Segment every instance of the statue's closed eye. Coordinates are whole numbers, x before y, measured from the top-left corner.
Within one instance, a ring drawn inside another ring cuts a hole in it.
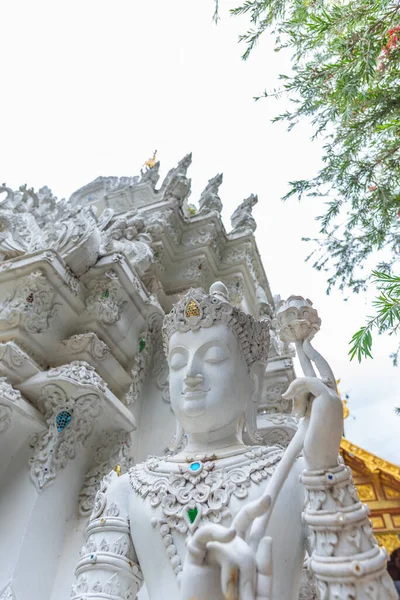
[[[188,355],[181,352],[174,352],[170,358],[170,368],[175,370],[185,367],[188,361],[187,356]]]
[[[205,362],[212,363],[219,363],[223,361],[227,358],[228,358],[228,351],[223,348],[220,346],[211,346],[206,352],[204,358]]]

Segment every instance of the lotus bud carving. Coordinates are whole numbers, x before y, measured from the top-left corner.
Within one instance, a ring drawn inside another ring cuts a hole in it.
[[[306,339],[310,339],[320,330],[321,321],[316,310],[313,306],[312,301],[301,296],[296,296],[292,295],[286,301],[282,301],[278,306],[276,316],[279,334],[282,341],[287,342],[300,342]]]

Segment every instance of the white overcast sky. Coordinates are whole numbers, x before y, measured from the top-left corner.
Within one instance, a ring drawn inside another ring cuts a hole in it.
[[[388,356],[397,343],[389,338],[377,338],[374,343],[374,359],[359,364],[348,360],[348,341],[370,311],[365,294],[347,300],[338,292],[326,297],[324,276],[303,262],[310,249],[300,238],[317,233],[314,217],[321,211],[321,200],[280,202],[290,180],[314,175],[320,162],[320,144],[310,142],[311,130],[306,123],[288,134],[284,125],[271,124],[270,119],[282,109],[282,102],[254,101],[252,97],[276,85],[277,74],[287,68],[287,58],[273,52],[267,36],[247,63],[240,61],[241,49],[236,39],[247,27],[247,20],[229,17],[228,9],[236,4],[230,0],[220,0],[221,20],[217,27],[211,22],[214,0],[70,0],[66,1],[16,0],[0,3],[1,39],[0,180],[15,188],[24,182],[36,188],[47,184],[59,198],[101,175],[135,175],[156,147],[164,175],[187,151],[193,151],[193,163],[190,172],[193,184],[192,202],[196,201],[207,180],[222,170],[225,179],[220,191],[224,206],[223,219],[229,229],[229,218],[236,205],[251,192],[258,193],[259,202],[254,211],[258,224],[256,237],[273,293],[285,297],[294,292],[312,299],[324,323],[314,343],[331,364],[336,376],[341,378],[341,392],[349,394],[351,415],[346,422],[347,439],[389,460],[400,463],[400,417],[396,417],[392,407],[400,405],[399,370],[392,367]]]

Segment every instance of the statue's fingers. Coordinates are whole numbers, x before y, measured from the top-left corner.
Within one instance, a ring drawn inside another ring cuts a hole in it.
[[[261,539],[256,555],[257,575],[257,600],[271,600],[272,596],[272,538],[266,536]]]
[[[328,388],[326,386],[321,380],[315,377],[304,377],[302,378],[297,378],[291,383],[286,391],[282,396],[285,399],[293,399],[297,396],[301,394],[308,393],[312,393],[315,397],[327,391]]]
[[[262,496],[256,500],[249,503],[240,509],[234,519],[232,525],[236,531],[238,536],[244,539],[249,528],[255,519],[267,512],[271,504],[271,498],[268,496]]]
[[[239,570],[237,566],[233,562],[227,561],[222,564],[221,571],[221,587],[226,600],[239,600],[238,584],[239,574]]]
[[[245,559],[240,559],[239,578],[239,596],[241,600],[255,600],[256,586],[256,567],[254,559],[250,562]]]
[[[207,548],[207,544],[214,541],[224,544],[233,540],[236,534],[235,528],[227,528],[220,525],[210,523],[199,528],[189,540],[187,544],[188,558],[197,564],[201,564],[204,560]]]

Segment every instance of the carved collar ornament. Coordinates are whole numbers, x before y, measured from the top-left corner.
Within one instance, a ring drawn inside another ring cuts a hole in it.
[[[249,488],[252,482],[258,483],[272,474],[283,453],[282,449],[275,447],[245,447],[239,453],[219,459],[215,456],[205,457],[184,463],[174,463],[173,459],[165,460],[155,457],[148,458],[146,462],[134,466],[129,471],[131,485],[134,491],[144,498],[148,497],[153,508],[160,507],[170,526],[181,533],[192,532],[203,522],[219,522],[230,513],[228,506],[232,495],[240,499],[247,497]]]
[[[186,463],[175,462],[173,457],[165,460],[151,456],[146,462],[134,466],[129,470],[130,483],[133,491],[144,499],[148,497],[151,507],[159,513],[152,521],[154,528],[158,525],[175,574],[178,575],[182,569],[182,562],[173,541],[172,534],[174,530],[182,534],[193,533],[199,526],[208,522],[218,523],[231,514],[229,506],[232,495],[240,500],[247,498],[251,484],[258,484],[272,475],[283,454],[283,449],[275,447],[244,447],[238,452],[222,457],[213,456],[189,459]]]
[[[220,282],[216,282],[211,286],[209,295],[200,288],[189,290],[174,306],[170,313],[165,317],[163,327],[164,350],[167,356],[169,339],[176,331],[185,332],[191,330],[196,330],[202,327],[209,327],[218,322],[225,323],[235,335],[242,349],[246,364],[249,370],[254,363],[260,361],[267,362],[270,338],[269,333],[269,320],[258,320],[230,304],[228,300],[228,292],[226,286]]]

